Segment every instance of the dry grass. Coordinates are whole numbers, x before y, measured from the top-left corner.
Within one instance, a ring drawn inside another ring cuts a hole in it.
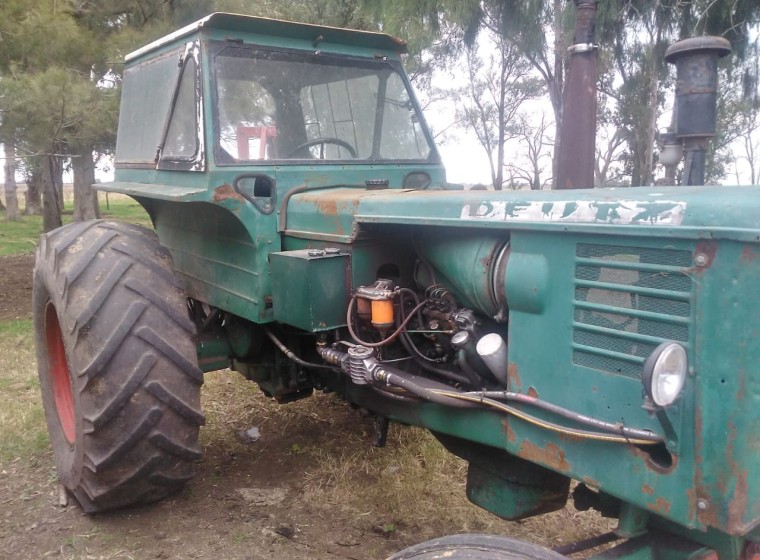
[[[46,450],[49,443],[41,402],[37,377],[34,344],[30,319],[0,322],[0,463],[32,457]]]
[[[304,466],[301,482],[292,480],[300,489],[301,500],[327,516],[339,514],[350,519],[356,530],[404,534],[412,542],[459,532],[482,532],[516,537],[551,547],[612,530],[614,523],[590,512],[579,513],[570,505],[561,511],[518,522],[504,521],[472,504],[466,498],[465,487],[467,463],[446,451],[438,441],[425,430],[393,424],[390,429],[387,447],[379,449],[371,446],[371,421],[333,395],[317,394],[312,398],[281,406],[264,396],[253,384],[230,372],[218,372],[207,376],[202,400],[208,423],[201,435],[207,456],[244,452],[247,446],[236,435],[238,431],[255,425],[260,428],[264,439],[276,437],[280,451],[302,457]]]
[[[590,513],[578,513],[570,506],[559,512],[518,522],[507,522],[470,503],[466,497],[467,463],[450,453],[426,430],[395,425],[390,430],[387,448],[383,449],[352,445],[314,449],[313,454],[318,465],[307,473],[304,497],[312,503],[320,503],[328,510],[338,507],[359,521],[367,529],[412,531],[427,538],[453,533],[480,532],[516,537],[547,546],[553,546],[611,530],[610,522]]]

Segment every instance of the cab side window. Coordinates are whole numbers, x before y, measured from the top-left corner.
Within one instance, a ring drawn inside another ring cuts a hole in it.
[[[204,167],[203,133],[201,84],[199,66],[199,46],[197,42],[187,43],[185,51],[180,61],[179,74],[174,91],[171,108],[165,127],[159,154],[158,169],[203,171]]]

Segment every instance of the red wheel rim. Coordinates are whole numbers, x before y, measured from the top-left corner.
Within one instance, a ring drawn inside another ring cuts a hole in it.
[[[48,363],[57,414],[60,422],[65,439],[71,444],[75,442],[76,432],[73,396],[70,373],[68,365],[60,326],[55,308],[52,304],[48,303],[45,313],[45,330],[47,346]]]

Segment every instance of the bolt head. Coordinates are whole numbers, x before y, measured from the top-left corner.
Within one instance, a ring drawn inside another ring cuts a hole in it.
[[[708,509],[709,507],[709,503],[707,500],[703,499],[699,499],[698,501],[697,499],[697,507],[700,511],[704,511]]]
[[[709,260],[707,255],[703,253],[699,253],[694,257],[694,261],[696,265],[701,267],[706,266]]]

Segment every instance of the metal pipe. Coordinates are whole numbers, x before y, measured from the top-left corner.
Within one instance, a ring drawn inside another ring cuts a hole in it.
[[[596,62],[595,25],[597,6],[597,0],[574,0],[576,7],[576,23],[574,37],[574,44],[569,47],[569,69],[563,93],[563,104],[557,172],[556,189],[594,188],[595,143],[597,103],[596,88]]]
[[[320,364],[308,362],[300,358],[296,355],[275,336],[270,330],[265,328],[264,332],[283,354],[294,362],[304,367],[310,368],[325,369],[336,371],[340,371],[340,369],[330,365]]]

